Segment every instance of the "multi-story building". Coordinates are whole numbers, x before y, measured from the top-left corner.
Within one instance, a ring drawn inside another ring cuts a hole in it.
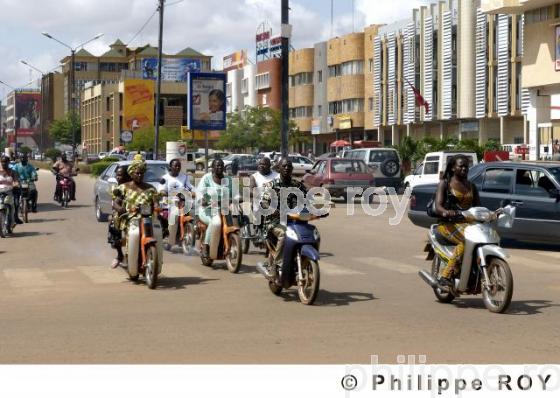
[[[521,65],[522,71],[516,80],[516,90],[511,86],[511,91],[521,91],[523,100],[527,102],[528,141],[531,159],[549,158],[559,150],[558,142],[560,135],[560,2],[551,0],[482,0],[481,5],[482,11],[488,13],[488,19],[497,21],[499,26],[506,30],[506,23],[512,20],[521,21],[517,32],[522,29],[521,41],[511,50],[524,55],[518,61]],[[508,24],[508,28],[514,29],[517,24]]]
[[[255,79],[257,66],[253,64],[243,66],[243,68],[231,70],[227,72],[226,97],[228,113],[243,110],[246,106],[253,107],[257,104],[255,84],[256,83]]]
[[[41,93],[39,89],[18,89],[10,92],[7,96],[5,111],[6,125],[5,131],[10,145],[16,143],[17,147],[26,146],[33,150],[37,149],[37,143],[39,140],[41,109]]]
[[[301,134],[311,135],[314,103],[314,48],[307,48],[290,52],[289,59],[289,104],[290,118],[294,120]]]
[[[280,58],[271,58],[257,63],[255,79],[256,101],[257,106],[268,107],[279,110],[281,109],[281,67],[282,63]]]
[[[427,136],[477,139],[481,144],[492,138],[502,143],[526,143],[526,131],[523,112],[527,97],[520,85],[524,18],[509,15],[488,16],[482,13],[478,2],[470,0],[449,0],[439,2],[413,11],[412,18],[382,27],[374,42],[374,105],[376,109],[375,124],[378,128],[380,141],[386,144],[396,144],[406,135],[416,138]],[[414,89],[418,90],[429,106],[418,106]]]
[[[41,112],[41,118],[39,135],[39,139],[37,143],[40,150],[44,151],[48,148],[53,146],[52,138],[49,133],[50,125],[56,120],[61,120],[64,116],[65,105],[64,96],[64,79],[63,74],[56,72],[43,75],[41,82],[41,99],[42,103]]]

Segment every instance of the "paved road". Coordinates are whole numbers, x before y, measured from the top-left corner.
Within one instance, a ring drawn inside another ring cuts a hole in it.
[[[395,214],[390,204],[384,216],[368,217],[359,208],[357,215],[347,216],[347,205],[339,203],[329,218],[318,221],[322,235],[321,290],[315,306],[301,306],[293,289],[279,297],[271,294],[264,279],[257,274],[254,266],[262,257],[256,252],[246,256],[241,274],[231,275],[220,262],[214,269],[202,267],[199,258],[165,253],[163,275],[157,290],[151,291],[142,283],[129,282],[123,270],[112,270],[109,266],[114,254],[106,243],[106,224],[95,222],[91,196],[93,181],[89,176],[78,176],[78,201],[63,210],[52,202],[54,179],[44,171],[40,176],[40,212],[31,216],[31,224],[18,226],[13,237],[0,240],[0,363],[368,363],[371,355],[377,354],[382,362],[395,363],[398,354],[426,354],[430,363],[558,363],[560,348],[560,254],[557,248],[526,246],[509,248],[515,283],[513,302],[507,315],[488,313],[479,297],[458,299],[452,304],[437,303],[432,292],[415,273],[428,265],[421,257],[426,232],[412,225],[406,218],[398,226],[390,226],[387,220]]]

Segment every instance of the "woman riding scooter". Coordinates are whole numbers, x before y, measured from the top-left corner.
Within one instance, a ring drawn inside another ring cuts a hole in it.
[[[134,160],[127,170],[131,181],[118,186],[113,190],[113,196],[115,199],[122,198],[122,206],[117,200],[112,204],[120,216],[120,226],[127,240],[128,254],[128,265],[134,264],[138,261],[139,228],[132,226],[134,219],[139,217],[139,209],[144,205],[150,205],[154,209],[158,208],[159,200],[159,195],[155,188],[143,181],[144,176],[147,167],[145,161]],[[160,228],[154,228],[154,237],[161,243],[162,239]],[[158,256],[161,262],[162,256],[161,249],[161,244],[158,247]]]
[[[0,160],[0,193],[6,194],[6,199],[4,199],[4,203],[9,206],[9,214],[7,214],[9,222],[10,222],[9,227],[10,231],[14,227],[16,223],[23,223],[17,219],[17,215],[15,212],[15,207],[13,191],[14,187],[17,186],[18,182],[17,173],[10,169],[9,165],[11,160],[6,156],[2,156]],[[4,227],[3,225],[0,225],[0,229]]]
[[[436,213],[440,217],[438,228],[438,232],[442,235],[450,242],[456,245],[453,255],[446,268],[442,270],[440,278],[438,282],[443,286],[453,286],[453,275],[459,271],[458,268],[464,252],[464,244],[465,240],[464,229],[469,225],[468,220],[461,216],[461,212],[476,206],[480,206],[480,199],[476,186],[467,179],[469,168],[469,161],[467,157],[463,155],[456,155],[449,160],[443,178],[439,183],[434,204]]]

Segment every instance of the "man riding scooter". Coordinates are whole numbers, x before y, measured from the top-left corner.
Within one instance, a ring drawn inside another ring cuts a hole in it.
[[[16,163],[13,167],[13,169],[17,174],[20,182],[29,182],[29,200],[31,204],[31,211],[35,213],[37,212],[37,201],[38,193],[35,186],[34,182],[38,180],[38,176],[36,170],[33,166],[29,164],[27,154],[24,154],[21,159],[21,163]]]
[[[272,181],[270,188],[265,190],[262,201],[262,207],[266,208],[273,202],[272,197],[274,194],[278,200],[278,206],[275,212],[271,215],[265,218],[265,229],[267,234],[272,234],[277,238],[276,253],[271,264],[268,265],[268,273],[267,277],[273,277],[276,273],[276,269],[282,267],[284,242],[287,228],[285,224],[281,223],[280,216],[280,208],[286,206],[290,209],[297,208],[297,196],[293,193],[288,195],[287,199],[287,203],[280,203],[281,191],[283,189],[295,188],[300,190],[305,196],[307,192],[302,183],[292,178],[293,166],[291,161],[284,156],[278,163],[280,173],[279,177]]]
[[[61,156],[61,160],[58,161],[52,166],[52,170],[55,172],[57,181],[56,186],[54,198],[55,201],[60,201],[62,192],[60,182],[62,178],[66,178],[70,183],[70,201],[76,201],[75,194],[76,190],[75,183],[74,179],[72,178],[75,174],[74,169],[72,162],[68,161],[67,157],[64,152]]]

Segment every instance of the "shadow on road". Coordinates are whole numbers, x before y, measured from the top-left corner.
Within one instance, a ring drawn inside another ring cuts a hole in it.
[[[523,301],[512,301],[504,315],[535,315],[543,313],[543,309],[554,307],[560,307],[560,304],[556,304],[548,300],[525,300]],[[452,303],[459,308],[475,308],[486,309],[482,299],[457,299]]]
[[[195,277],[166,277],[162,276],[157,283],[156,289],[167,289],[178,290],[185,289],[187,285],[192,285],[205,284],[205,283],[217,280],[218,279],[210,279]]]
[[[64,208],[61,206],[57,204],[53,203],[39,203],[38,206],[38,212],[45,212],[58,211],[63,210],[61,211],[68,210],[74,208],[89,208],[93,206],[91,205],[78,204],[74,204],[70,203],[69,208]]]
[[[33,231],[21,232],[17,232],[14,231],[13,235],[12,233],[12,237],[17,238],[22,237],[41,236],[46,236],[53,235],[53,233],[51,232],[41,232]]]
[[[350,292],[332,292],[324,289],[320,289],[314,305],[319,306],[346,306],[353,303],[369,301],[377,299],[372,293]],[[296,290],[295,288],[283,292],[280,296],[286,301],[300,301]]]
[[[51,219],[43,218],[35,219],[31,218],[30,221],[30,223],[38,223],[55,222],[59,222],[66,221],[66,219],[64,218],[55,218]]]

